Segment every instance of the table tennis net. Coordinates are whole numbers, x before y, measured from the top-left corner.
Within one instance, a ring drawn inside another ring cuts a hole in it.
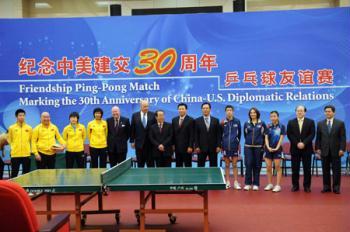
[[[120,163],[112,168],[107,170],[102,173],[101,174],[101,182],[102,184],[106,184],[115,179],[124,173],[131,168],[132,164],[132,159],[130,158]]]

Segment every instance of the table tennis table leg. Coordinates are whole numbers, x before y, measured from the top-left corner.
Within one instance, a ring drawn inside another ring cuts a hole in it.
[[[209,232],[209,227],[208,210],[208,191],[204,191],[203,194],[204,211],[204,232]]]
[[[76,231],[79,232],[81,229],[81,207],[80,196],[80,192],[75,192],[74,196],[75,198],[75,214],[76,224],[75,228],[76,226]]]
[[[151,195],[152,205],[152,209],[156,209],[156,198],[155,200],[156,196],[155,192],[152,192]]]
[[[145,232],[145,209],[146,205],[145,198],[145,193],[144,191],[140,191],[140,213],[139,211],[140,217],[140,232]]]
[[[52,212],[52,197],[51,193],[47,193],[46,196],[46,211],[48,212],[47,216],[47,220],[50,221],[52,217],[51,210]]]
[[[99,211],[103,211],[103,204],[102,193],[100,192],[98,192],[98,209]]]

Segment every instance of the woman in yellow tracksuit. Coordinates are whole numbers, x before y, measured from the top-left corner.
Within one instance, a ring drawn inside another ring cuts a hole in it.
[[[88,123],[87,132],[87,133],[90,143],[91,168],[97,168],[99,167],[104,168],[106,167],[107,157],[107,136],[108,130],[106,121],[102,119],[103,114],[103,110],[100,108],[95,108],[93,112],[94,118],[94,120],[93,120]]]
[[[72,112],[69,116],[70,124],[65,127],[62,134],[63,138],[66,142],[66,168],[73,168],[75,162],[77,168],[84,168],[84,144],[86,137],[86,130],[84,125],[79,123],[79,114],[76,112]]]

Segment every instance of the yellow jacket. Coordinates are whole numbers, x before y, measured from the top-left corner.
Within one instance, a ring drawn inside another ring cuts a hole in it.
[[[90,147],[97,148],[106,148],[107,146],[107,132],[108,134],[107,122],[104,120],[99,121],[95,120],[93,120],[88,123],[87,131],[88,137],[88,138],[90,142]]]
[[[32,138],[32,152],[36,155],[40,153],[38,152],[48,155],[52,155],[56,153],[53,149],[52,151],[52,146],[56,144],[56,139],[62,145],[66,144],[59,132],[57,127],[54,124],[50,123],[48,127],[43,126],[45,125],[40,124],[34,128]]]
[[[66,150],[70,152],[79,152],[84,151],[84,142],[86,138],[86,130],[84,125],[79,123],[78,123],[75,128],[70,124],[65,127],[62,134],[63,139],[66,141]]]
[[[25,157],[29,157],[31,153],[30,142],[31,144],[32,131],[32,127],[25,123],[21,126],[17,123],[11,125],[8,130],[8,141],[11,149],[11,153],[10,153],[12,158]]]

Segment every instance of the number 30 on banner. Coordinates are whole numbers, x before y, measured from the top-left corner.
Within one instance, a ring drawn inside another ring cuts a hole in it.
[[[134,68],[134,73],[137,75],[147,75],[154,71],[159,75],[164,75],[171,71],[175,65],[176,63],[177,57],[177,53],[175,49],[173,48],[169,48],[160,53],[157,49],[149,48],[143,50],[139,52],[139,57],[140,57],[139,61],[138,66]]]

